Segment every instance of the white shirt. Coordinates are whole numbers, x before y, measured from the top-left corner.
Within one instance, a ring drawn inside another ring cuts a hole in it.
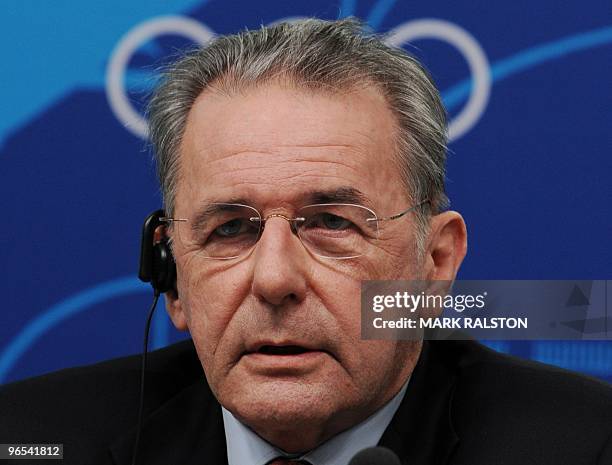
[[[376,446],[390,422],[402,401],[408,385],[410,377],[397,395],[375,413],[360,423],[333,437],[314,449],[302,455],[289,454],[277,448],[260,437],[249,428],[238,420],[228,411],[222,407],[223,418],[227,448],[228,465],[264,465],[275,458],[282,457],[294,460],[305,460],[314,465],[346,465],[355,454],[364,448]]]

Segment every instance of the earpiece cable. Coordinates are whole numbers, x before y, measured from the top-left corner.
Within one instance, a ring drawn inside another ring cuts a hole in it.
[[[154,290],[154,299],[149,312],[145,328],[141,366],[140,396],[137,427],[132,458],[132,465],[136,465],[142,426],[142,421],[144,406],[145,373],[146,369],[146,361],[147,357],[149,332],[152,319],[160,294],[159,290]]]

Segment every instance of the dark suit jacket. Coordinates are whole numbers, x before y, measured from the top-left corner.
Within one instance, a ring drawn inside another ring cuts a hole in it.
[[[401,405],[381,440],[381,444],[394,450],[405,465],[445,464],[466,465],[612,464],[612,388],[607,384],[558,369],[501,355],[471,341],[435,341],[426,343]],[[138,406],[140,357],[123,358],[86,367],[70,369],[5,386],[0,389],[0,443],[64,443],[64,464],[130,465]],[[148,465],[227,465],[226,447],[220,406],[209,390],[191,340],[151,353],[148,366],[146,404],[140,463]],[[30,461],[21,460],[13,462],[22,465]]]

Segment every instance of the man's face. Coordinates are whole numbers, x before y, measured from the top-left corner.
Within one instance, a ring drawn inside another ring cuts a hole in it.
[[[265,438],[290,450],[290,443],[279,444],[278,436],[298,425],[314,437],[301,439],[312,445],[367,417],[397,393],[412,369],[418,354],[418,344],[392,341],[365,341],[360,339],[360,283],[367,279],[415,279],[419,274],[414,248],[414,217],[410,215],[382,224],[379,239],[372,242],[367,254],[356,259],[336,260],[317,257],[307,250],[282,217],[270,217],[259,241],[248,256],[231,260],[208,260],[183,247],[179,239],[175,244],[178,298],[170,306],[173,319],[178,328],[188,327],[211,388],[222,405]],[[206,90],[197,100],[190,113],[181,149],[181,165],[174,217],[192,218],[204,204],[244,199],[265,217],[275,212],[293,218],[297,209],[307,204],[313,192],[331,192],[348,188],[360,190],[367,203],[380,217],[400,212],[410,205],[393,160],[395,121],[380,92],[371,88],[338,94],[316,93],[278,84],[268,84],[230,96]],[[295,355],[270,355],[258,350],[263,346],[301,346],[309,351]]]

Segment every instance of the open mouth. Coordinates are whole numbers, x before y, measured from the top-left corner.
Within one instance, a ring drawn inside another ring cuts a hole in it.
[[[263,345],[258,349],[256,353],[267,355],[299,355],[310,351],[310,350],[300,346],[293,345],[279,346],[267,345]]]

